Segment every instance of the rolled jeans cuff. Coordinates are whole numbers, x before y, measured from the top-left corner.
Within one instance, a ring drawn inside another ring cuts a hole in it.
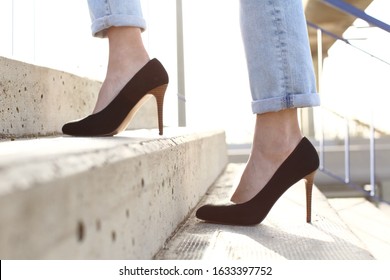
[[[285,96],[269,98],[265,99],[252,101],[252,112],[255,114],[261,114],[271,112],[275,112],[280,111],[286,109],[297,108],[312,107],[320,105],[320,96],[316,93],[309,94],[293,94]]]
[[[107,29],[112,26],[120,27],[121,26],[126,26],[139,27],[143,32],[146,28],[146,21],[142,17],[131,15],[108,15],[97,19],[92,22],[91,31],[92,29],[92,36],[102,38],[106,37]]]

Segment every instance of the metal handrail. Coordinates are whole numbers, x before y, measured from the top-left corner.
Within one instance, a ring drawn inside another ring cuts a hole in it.
[[[319,148],[320,160],[320,170],[325,174],[345,184],[354,189],[367,193],[366,191],[363,191],[359,185],[351,182],[350,173],[350,146],[349,123],[345,117],[344,158],[345,176],[342,178],[326,168],[324,159],[325,157],[324,153],[325,139],[323,127],[321,129],[322,129]],[[356,46],[349,41],[313,23],[308,21],[306,25],[317,30],[318,74],[320,78],[322,71],[322,34],[325,34],[352,47],[369,56],[390,66],[390,62],[387,61],[361,48]],[[384,22],[380,21],[351,5],[339,0],[322,0],[326,3],[341,10],[346,13],[353,15],[366,21],[371,24],[376,26],[390,33],[390,26]],[[370,188],[368,195],[373,201],[389,203],[379,197],[376,191],[376,180],[375,175],[376,171],[375,160],[375,128],[373,118],[371,118],[370,127]],[[318,85],[321,86],[321,81],[319,77]]]
[[[357,8],[352,5],[341,0],[322,0],[323,2],[348,14],[352,15],[365,21],[372,25],[373,25],[380,28],[385,31],[390,32],[390,25],[374,17],[369,15],[363,11]]]
[[[343,38],[315,24],[309,21],[307,21],[307,25],[317,30],[317,31],[320,30],[322,34],[325,34],[339,41],[343,42],[348,45],[366,54],[377,60],[382,62],[390,66],[390,62],[383,59],[367,51],[362,48],[355,45],[350,42],[350,40]]]

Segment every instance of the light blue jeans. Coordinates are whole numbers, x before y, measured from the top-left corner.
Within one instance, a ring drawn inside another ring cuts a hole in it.
[[[307,29],[301,0],[240,0],[240,17],[241,29],[247,62],[252,98],[252,111],[256,114],[278,111],[289,108],[310,107],[320,105],[319,96],[316,92],[316,87]],[[146,25],[142,15],[140,0],[88,0],[92,22],[92,34],[97,37],[105,37],[105,30],[111,26],[132,26],[139,27],[144,30]]]
[[[252,111],[258,114],[292,108],[318,106],[320,103],[319,96],[316,92],[316,87],[306,22],[302,5],[302,0],[240,0],[240,16],[241,30],[245,49],[252,97]]]
[[[106,37],[106,31],[109,27],[114,26],[130,26],[139,27],[144,31],[146,27],[146,23],[143,17],[140,1],[138,0],[88,0],[88,3],[92,25],[91,27],[93,36],[102,38]]]

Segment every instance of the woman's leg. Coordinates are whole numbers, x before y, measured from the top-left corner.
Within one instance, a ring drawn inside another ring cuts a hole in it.
[[[98,112],[105,108],[117,95],[124,86],[134,75],[139,70],[149,61],[149,56],[142,42],[141,33],[146,27],[143,17],[139,0],[130,0],[126,1],[120,0],[88,0],[89,8],[92,21],[92,32],[94,37],[107,37],[109,41],[109,59],[106,77],[102,85],[94,111],[94,113]]]
[[[107,35],[109,42],[109,59],[106,77],[102,85],[94,111],[94,113],[98,112],[105,108],[117,95],[119,92],[134,75],[140,69],[150,60],[147,52],[144,47],[141,36],[141,30],[136,27],[110,27],[107,31]]]
[[[253,101],[252,106],[253,113],[257,114],[253,143],[250,157],[239,184],[231,200],[236,203],[242,203],[248,201],[263,188],[278,168],[297,145],[302,137],[299,126],[296,108],[315,106],[319,105],[319,97],[316,93],[315,82],[307,31],[301,0],[275,0],[271,1],[247,0],[240,0],[240,21],[248,68],[251,91]]]

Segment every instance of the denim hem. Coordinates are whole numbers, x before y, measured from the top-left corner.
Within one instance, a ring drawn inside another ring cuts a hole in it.
[[[146,28],[146,21],[142,17],[130,15],[108,15],[110,16],[105,16],[97,19],[93,21],[91,28],[93,37],[97,37],[102,38],[106,37],[106,32],[109,27],[114,26],[126,26],[139,27],[143,32]]]
[[[275,112],[286,109],[293,108],[298,108],[320,106],[320,97],[316,92],[311,94],[293,94],[286,96],[277,97],[254,101],[252,103],[252,112],[255,114],[260,114],[270,112]]]

